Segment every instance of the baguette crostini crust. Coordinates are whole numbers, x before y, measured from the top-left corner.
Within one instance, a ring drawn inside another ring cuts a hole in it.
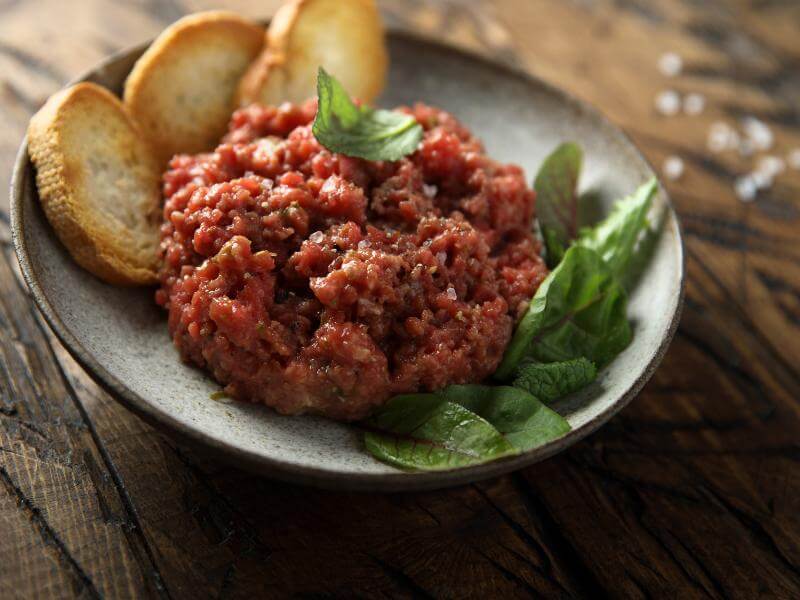
[[[108,283],[123,285],[153,284],[157,279],[158,222],[160,198],[160,171],[141,133],[118,99],[104,88],[92,83],[79,83],[52,96],[31,120],[28,130],[28,151],[36,170],[36,181],[42,207],[55,232],[78,264]]]
[[[225,131],[234,106],[234,97],[239,81],[264,44],[265,33],[263,28],[234,13],[223,11],[208,11],[184,17],[165,29],[136,63],[126,81],[123,96],[125,104],[150,140],[162,167],[176,153],[194,153],[213,149]]]
[[[266,36],[266,46],[241,79],[235,102],[241,107],[254,102],[276,105],[286,101],[301,102],[316,95],[316,79],[318,67],[322,66],[340,80],[351,95],[370,104],[381,92],[385,81],[388,62],[383,26],[374,0],[290,0],[279,9],[272,20]]]

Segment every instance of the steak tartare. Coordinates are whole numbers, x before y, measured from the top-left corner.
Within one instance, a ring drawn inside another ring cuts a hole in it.
[[[395,394],[443,388],[450,383],[478,382],[496,370],[516,321],[547,272],[539,253],[539,242],[531,232],[535,197],[518,166],[500,164],[489,158],[478,140],[449,113],[421,104],[406,109],[425,129],[418,151],[396,162],[373,162],[331,153],[319,144],[310,130],[317,106],[312,101],[303,105],[251,106],[234,113],[227,134],[213,153],[175,156],[164,176],[164,222],[162,226],[160,287],[155,298],[169,313],[169,330],[183,359],[209,370],[233,398],[266,404],[285,414],[313,413],[348,421],[363,418]]]

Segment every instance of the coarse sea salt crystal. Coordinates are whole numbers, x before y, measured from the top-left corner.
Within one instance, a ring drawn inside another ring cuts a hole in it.
[[[656,98],[655,103],[656,110],[661,114],[667,116],[673,116],[680,110],[681,102],[679,94],[673,90],[666,90],[659,93]]]
[[[457,299],[457,295],[456,290],[452,287],[448,287],[446,291],[446,296],[451,300],[455,300]]]
[[[431,185],[423,183],[422,187],[425,195],[429,198],[434,198],[438,190],[437,185]]]
[[[324,238],[324,234],[320,231],[316,231],[310,235],[308,239],[312,242],[314,243],[318,243],[322,242]]]
[[[764,174],[770,177],[774,177],[784,172],[786,168],[786,163],[782,158],[774,155],[766,155],[759,159],[756,166],[756,171]]]
[[[742,121],[742,130],[751,142],[755,149],[760,150],[767,150],[772,146],[774,139],[771,129],[762,121],[754,117],[745,117]]]
[[[367,239],[363,239],[358,242],[358,249],[362,250],[370,247],[371,246],[371,242]]]
[[[705,106],[705,97],[698,93],[688,93],[683,100],[683,110],[686,114],[694,116],[701,114]]]
[[[713,122],[709,130],[707,144],[709,150],[716,153],[721,152],[729,148],[733,130],[727,123],[720,121]]]
[[[665,176],[672,180],[676,180],[680,178],[684,170],[684,162],[679,156],[669,156],[665,161],[662,169]]]
[[[758,192],[758,188],[756,183],[751,176],[748,175],[737,178],[737,179],[734,185],[735,192],[741,201],[746,202],[750,202],[754,200]]]
[[[773,180],[773,176],[769,174],[759,171],[753,171],[749,176],[752,180],[758,190],[766,189],[772,186]]]
[[[436,254],[436,257],[440,264],[444,265],[447,259],[447,253],[442,251]]]
[[[675,77],[681,73],[683,64],[682,58],[677,54],[673,52],[666,52],[659,57],[658,64],[659,71],[666,77]]]
[[[796,170],[800,170],[800,148],[793,148],[787,155],[787,162],[791,168]]]

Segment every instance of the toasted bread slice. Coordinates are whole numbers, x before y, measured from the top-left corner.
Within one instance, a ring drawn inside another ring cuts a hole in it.
[[[267,32],[267,45],[259,57],[250,67],[240,83],[237,95],[237,104],[242,106],[255,102],[276,105],[285,101],[300,102],[316,95],[316,80],[318,67],[322,66],[339,80],[351,95],[367,103],[372,102],[380,93],[384,84],[388,61],[382,23],[374,0],[291,0],[277,11]]]
[[[263,28],[233,13],[222,11],[209,11],[184,17],[165,29],[136,63],[125,83],[124,102],[151,141],[162,165],[176,153],[194,153],[214,148],[224,133],[234,107],[234,96],[239,81],[249,65],[256,57],[264,44],[265,34]]]
[[[118,98],[105,89],[93,83],[80,83],[53,95],[31,120],[28,131],[29,154],[37,169],[36,180],[41,204],[54,230],[78,264],[109,283],[130,285],[154,283],[157,278],[157,250],[159,235],[160,170],[146,141]]]

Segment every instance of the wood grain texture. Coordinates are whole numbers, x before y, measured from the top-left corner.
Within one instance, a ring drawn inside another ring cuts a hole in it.
[[[709,124],[755,114],[773,127],[778,154],[800,144],[800,4],[790,1],[672,1],[388,0],[381,5],[390,24],[415,29],[524,67],[600,107],[630,134],[657,168],[672,154],[686,162],[685,176],[667,185],[679,211],[687,243],[689,280],[682,324],[664,362],[638,399],[600,431],[559,456],[512,475],[448,491],[414,494],[378,495],[322,492],[254,477],[177,446],[126,411],[93,384],[42,325],[17,277],[9,240],[5,198],[0,199],[0,555],[0,597],[364,597],[795,598],[800,596],[800,299],[800,172],[786,172],[752,204],[743,204],[733,194],[733,182],[753,160],[705,150]],[[147,38],[184,13],[213,6],[203,1],[136,2],[32,0],[0,3],[0,184],[7,185],[11,162],[29,115],[60,85],[108,53]],[[704,93],[708,105],[701,116],[659,117],[653,106],[654,95],[666,88]],[[666,80],[655,68],[660,53],[678,50],[686,62],[682,77]],[[214,2],[255,17],[268,17],[278,2]]]

